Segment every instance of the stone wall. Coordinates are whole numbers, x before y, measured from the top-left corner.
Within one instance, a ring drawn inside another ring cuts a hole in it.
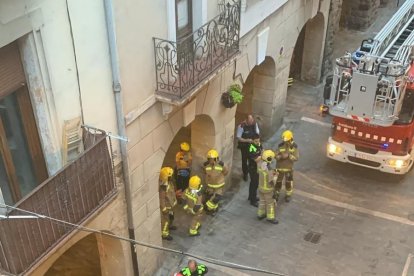
[[[342,10],[341,21],[341,25],[347,28],[357,30],[364,30],[368,28],[374,21],[377,16],[378,7],[380,6],[380,0],[347,0],[343,1]],[[384,3],[387,1],[383,1]]]
[[[334,38],[339,29],[339,24],[341,16],[342,6],[342,0],[332,0],[330,4],[327,31],[325,41],[324,53],[322,67],[322,72],[321,76],[323,77],[332,72],[333,66],[332,68],[333,50]]]

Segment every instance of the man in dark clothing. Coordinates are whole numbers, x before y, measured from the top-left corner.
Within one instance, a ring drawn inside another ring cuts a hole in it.
[[[188,262],[188,266],[184,268],[181,270],[181,274],[184,276],[201,276],[207,274],[208,270],[208,269],[205,265],[201,264],[196,264],[198,263],[194,260],[189,260]]]
[[[252,138],[254,143],[250,143],[248,149],[248,158],[249,162],[248,165],[250,177],[249,194],[248,200],[249,200],[251,205],[256,207],[258,206],[257,199],[257,190],[258,186],[259,176],[257,169],[257,160],[259,160],[261,156],[262,152],[263,149],[260,141],[260,137],[258,134],[254,134]]]
[[[243,178],[246,182],[247,181],[248,171],[248,157],[249,143],[253,142],[252,138],[254,134],[260,134],[258,126],[254,119],[252,115],[248,115],[246,120],[239,124],[236,136],[238,140],[238,147],[241,151],[242,163]]]

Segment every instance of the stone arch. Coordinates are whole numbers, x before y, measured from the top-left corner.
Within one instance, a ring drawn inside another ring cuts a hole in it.
[[[304,27],[304,31],[303,52],[301,64],[301,80],[308,82],[312,84],[317,84],[320,82],[322,70],[323,52],[325,43],[326,27],[324,15],[320,12],[318,12],[315,17],[314,17],[307,22]]]
[[[275,62],[272,57],[266,56],[264,61],[259,65],[255,66],[250,72],[243,86],[243,93],[245,97],[242,103],[237,106],[235,118],[236,127],[242,121],[246,118],[247,114],[253,114],[260,126],[262,134],[265,137],[269,136],[277,127],[281,120],[281,115],[279,111],[279,105],[282,104],[277,102],[276,89],[276,67]]]
[[[193,164],[200,164],[204,162],[205,156],[208,150],[216,147],[216,133],[215,126],[214,122],[210,116],[205,114],[201,114],[195,116],[194,120],[187,126],[183,126],[177,133],[173,138],[166,152],[165,157],[162,164],[162,167],[166,166],[175,167],[175,156],[180,146],[180,142],[188,142],[191,146],[191,150],[193,157]],[[198,167],[200,166],[193,166],[194,168],[191,174],[200,173]]]
[[[64,252],[51,266],[45,274],[45,276],[62,275],[92,275],[125,275],[126,271],[125,268],[126,264],[124,259],[121,241],[99,234],[89,234],[81,239]]]

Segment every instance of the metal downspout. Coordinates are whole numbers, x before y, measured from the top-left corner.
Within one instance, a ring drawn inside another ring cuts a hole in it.
[[[117,123],[118,132],[120,136],[126,137],[126,130],[122,103],[121,90],[119,66],[119,61],[116,42],[116,34],[113,10],[112,0],[104,0],[105,17],[107,28],[108,41],[110,54],[111,64],[113,83],[113,87],[116,111]],[[129,238],[135,241],[135,236],[133,223],[130,185],[129,166],[127,156],[126,141],[120,141],[120,145],[122,164],[125,187],[125,196],[127,208],[127,214]],[[139,276],[138,261],[134,244],[130,243],[134,275]]]

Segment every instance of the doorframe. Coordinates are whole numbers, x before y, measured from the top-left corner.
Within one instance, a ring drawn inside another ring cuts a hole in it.
[[[0,118],[0,152],[5,168],[7,177],[9,182],[9,186],[11,193],[12,198],[14,202],[16,202],[22,198],[18,182],[15,168],[9,146],[8,146],[6,134],[2,120]]]

